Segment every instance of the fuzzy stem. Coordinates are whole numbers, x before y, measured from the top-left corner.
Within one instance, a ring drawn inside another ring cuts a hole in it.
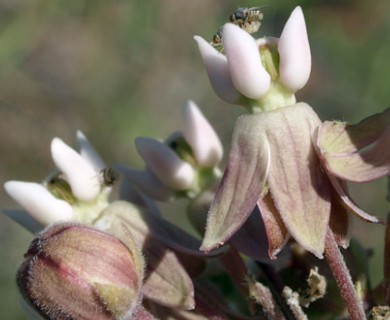
[[[351,320],[362,320],[366,319],[366,318],[362,303],[358,297],[355,290],[349,271],[346,265],[342,255],[338,247],[333,235],[332,231],[328,229],[325,242],[325,255],[329,266],[334,276],[340,291],[340,293],[349,312]]]

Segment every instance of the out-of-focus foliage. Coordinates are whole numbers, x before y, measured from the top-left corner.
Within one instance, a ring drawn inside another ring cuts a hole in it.
[[[121,162],[135,167],[140,164],[133,142],[135,137],[140,135],[165,137],[180,122],[180,106],[189,98],[196,101],[222,138],[227,149],[235,116],[244,110],[226,105],[215,96],[209,84],[192,35],[197,34],[209,39],[237,6],[263,6],[264,20],[259,35],[279,35],[285,21],[294,6],[301,5],[305,14],[312,48],[313,68],[310,82],[299,95],[299,99],[309,102],[324,119],[340,119],[354,122],[389,106],[390,71],[390,3],[386,0],[366,1],[362,0],[304,1],[239,1],[123,0],[110,2],[93,0],[47,1],[0,0],[0,145],[1,155],[0,178],[2,182],[12,179],[36,181],[42,179],[53,165],[50,159],[49,142],[55,136],[59,136],[71,145],[77,128],[84,131],[108,163]],[[32,236],[1,214],[0,219],[0,308],[3,319],[24,319],[18,303],[14,274]],[[363,186],[352,190],[361,207],[383,218],[386,212],[386,180],[381,180],[373,186]],[[354,232],[365,246],[374,247],[374,255],[371,265],[374,283],[381,278],[383,227],[356,224]],[[1,208],[16,206],[1,192]]]

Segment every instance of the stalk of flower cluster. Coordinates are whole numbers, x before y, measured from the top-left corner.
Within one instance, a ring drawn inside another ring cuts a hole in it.
[[[325,256],[327,260],[329,266],[334,276],[340,292],[348,311],[350,315],[350,320],[362,320],[366,319],[365,313],[363,307],[362,301],[358,297],[355,290],[349,271],[347,267],[332,233],[331,229],[328,229],[325,242]]]

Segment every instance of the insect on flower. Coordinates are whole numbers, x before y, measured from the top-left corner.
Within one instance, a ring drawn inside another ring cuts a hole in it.
[[[100,177],[102,185],[109,186],[113,186],[119,179],[119,174],[115,170],[110,167],[106,167],[100,171]]]
[[[235,12],[231,14],[229,18],[229,22],[233,23],[250,34],[257,32],[261,26],[261,22],[263,18],[263,14],[259,7],[253,7],[249,8],[243,7],[239,7]],[[213,37],[212,41],[210,42],[214,47],[218,47],[222,45],[222,27],[220,27]]]

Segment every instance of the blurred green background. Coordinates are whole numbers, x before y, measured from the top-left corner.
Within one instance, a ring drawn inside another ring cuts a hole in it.
[[[323,119],[339,119],[355,122],[370,114],[384,110],[390,104],[390,2],[386,0],[305,1],[277,0],[270,1],[174,0],[120,0],[116,1],[88,0],[45,1],[41,0],[0,0],[0,149],[1,155],[0,178],[2,182],[9,180],[39,181],[54,167],[50,157],[49,143],[56,135],[75,147],[75,131],[80,128],[93,143],[108,163],[120,163],[137,167],[142,165],[133,143],[135,136],[165,137],[177,128],[180,121],[180,108],[187,99],[195,100],[222,138],[227,151],[235,118],[245,110],[224,104],[212,92],[193,37],[196,33],[209,40],[217,29],[238,6],[263,6],[265,18],[260,35],[279,35],[290,12],[297,5],[302,5],[305,14],[312,49],[313,63],[311,79],[307,86],[298,94],[298,98],[310,103]],[[0,215],[0,319],[25,319],[19,305],[14,275],[32,236],[4,215]],[[374,284],[382,278],[383,226],[368,225],[354,219],[354,234],[365,246],[375,248],[370,266]],[[382,179],[376,183],[357,187],[351,186],[352,193],[359,204],[369,212],[384,218],[389,208],[386,202],[386,180]],[[1,208],[17,208],[16,204],[1,191]]]

